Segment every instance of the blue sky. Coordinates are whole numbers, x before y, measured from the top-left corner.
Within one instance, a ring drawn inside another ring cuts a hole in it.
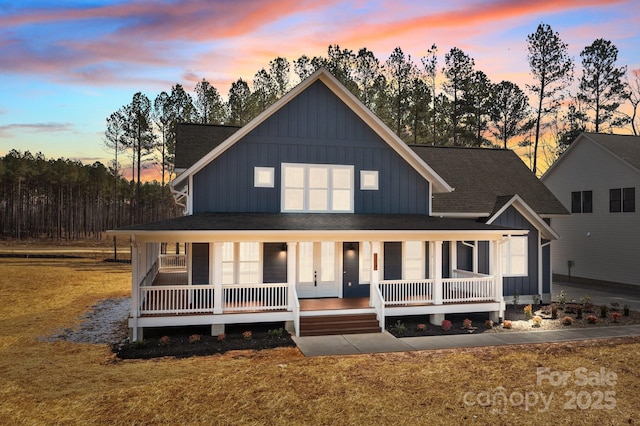
[[[207,78],[225,97],[232,81],[240,77],[251,82],[256,72],[278,55],[292,61],[302,55],[324,55],[329,44],[355,50],[365,46],[383,61],[397,45],[418,62],[433,43],[437,44],[442,65],[444,53],[457,46],[475,59],[476,68],[484,71],[494,83],[507,78],[522,86],[530,82],[525,38],[542,22],[549,24],[569,46],[570,53],[579,64],[579,52],[598,38],[610,39],[620,50],[618,64],[640,72],[640,2],[633,0],[461,0],[438,2],[417,0],[373,1],[248,0],[244,1],[175,0],[171,1],[132,0],[124,1],[0,1],[0,128],[0,156],[12,149],[42,153],[48,157],[66,157],[88,162],[109,160],[110,156],[101,146],[107,115],[130,101],[134,92],[141,91],[152,99],[161,91],[179,82],[190,92],[197,81]]]

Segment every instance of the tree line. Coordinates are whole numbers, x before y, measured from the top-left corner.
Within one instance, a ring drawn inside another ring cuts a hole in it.
[[[5,239],[48,238],[55,240],[74,240],[86,238],[102,239],[104,230],[136,224],[135,213],[139,208],[144,222],[159,220],[177,216],[180,212],[172,198],[158,182],[146,182],[141,187],[143,205],[137,206],[131,196],[134,184],[98,162],[86,166],[78,161],[63,158],[47,159],[41,153],[35,154],[13,150],[0,159],[0,236]]]
[[[435,44],[426,50],[426,54],[417,60],[397,46],[383,63],[367,47],[355,51],[330,44],[326,56],[301,56],[292,62],[279,56],[255,73],[250,83],[241,78],[231,83],[226,100],[205,78],[196,84],[193,94],[188,93],[180,83],[159,94],[152,100],[140,92],[107,119],[106,146],[114,152],[115,165],[118,153],[128,152],[131,159],[132,173],[140,186],[140,169],[149,160],[160,164],[163,186],[165,176],[172,177],[175,146],[175,124],[181,122],[244,125],[285,94],[294,84],[305,79],[322,66],[328,70],[407,143],[460,146],[496,146],[519,150],[534,172],[539,172],[538,158],[543,154],[549,166],[581,131],[610,132],[627,127],[636,135],[640,129],[637,113],[640,100],[640,75],[627,75],[626,66],[617,65],[618,48],[608,40],[598,39],[581,51],[581,71],[575,86],[575,62],[568,52],[568,46],[549,25],[542,23],[527,38],[527,57],[532,82],[523,88],[509,81],[492,82],[484,71],[476,69],[474,58],[455,46],[441,57]],[[620,107],[627,102],[633,115],[624,114]]]

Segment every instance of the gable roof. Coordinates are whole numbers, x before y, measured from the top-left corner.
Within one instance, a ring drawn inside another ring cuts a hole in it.
[[[569,214],[567,210],[545,185],[537,178],[513,151],[501,149],[450,147],[412,145],[411,148],[441,176],[457,189],[451,193],[433,194],[433,215],[452,213],[482,216],[490,216],[495,209],[497,201],[504,197],[503,203],[507,203],[516,193],[537,215],[562,215]]]
[[[181,142],[175,146],[175,168],[178,170],[185,170],[240,129],[238,126],[188,123],[178,123],[176,127],[176,139]]]
[[[552,165],[541,177],[542,181],[554,171],[575,148],[578,145],[585,142],[590,142],[594,143],[640,173],[640,136],[607,134],[583,132],[579,135],[561,156]]]
[[[181,186],[187,177],[196,173],[236,143],[316,81],[320,81],[342,101],[361,119],[426,180],[430,182],[434,193],[454,191],[454,189],[411,149],[355,96],[324,68],[320,68],[243,127],[238,130],[189,167],[186,171],[175,178],[171,184],[174,187]]]
[[[498,197],[494,209],[486,223],[491,224],[503,214],[509,207],[513,207],[532,224],[539,230],[543,238],[550,240],[556,240],[560,238],[558,234],[525,202],[517,194],[510,197],[508,196]]]

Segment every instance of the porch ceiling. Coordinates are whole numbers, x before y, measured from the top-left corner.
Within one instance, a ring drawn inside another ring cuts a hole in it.
[[[455,238],[469,240],[496,240],[505,235],[522,235],[529,231],[487,224],[470,220],[432,217],[426,215],[364,214],[288,213],[203,213],[109,231],[113,235],[133,236],[137,241],[162,241],[168,238],[179,238],[186,241],[195,241],[236,240],[286,241],[306,240],[312,236],[315,240],[357,240],[365,237],[373,240],[432,239]]]

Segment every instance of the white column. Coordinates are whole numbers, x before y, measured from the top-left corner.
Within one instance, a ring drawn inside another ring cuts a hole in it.
[[[494,277],[495,281],[495,295],[494,299],[497,301],[502,301],[503,297],[503,286],[502,263],[502,258],[501,254],[502,240],[490,241],[491,252],[490,267],[490,274]]]
[[[131,242],[131,254],[132,276],[131,310],[131,315],[133,320],[132,335],[132,341],[138,341],[138,333],[137,320],[139,316],[139,308],[140,304],[139,295],[139,267],[138,262],[139,258],[138,254],[139,248],[139,243],[135,242]]]
[[[212,255],[213,259],[211,264],[212,268],[212,283],[214,286],[214,307],[213,314],[219,314],[223,313],[223,299],[222,276],[222,242],[214,242],[213,244]]]
[[[457,269],[457,241],[450,241],[449,247],[450,249],[450,256],[449,263],[450,267],[449,272],[449,276],[453,278],[454,276],[453,271]]]
[[[185,248],[187,259],[186,257],[187,275],[187,283],[188,285],[192,285],[192,270],[193,272],[192,263],[192,243],[187,243],[185,244]]]
[[[537,292],[540,297],[542,297],[543,289],[543,262],[542,241],[540,231],[538,231],[537,247],[538,255],[538,288]]]
[[[478,273],[478,261],[479,247],[479,243],[476,239],[473,243],[472,254],[473,254],[472,258],[473,266],[472,264],[472,269],[474,273]]]
[[[434,261],[433,276],[434,280],[433,297],[433,301],[434,305],[441,305],[443,302],[443,292],[442,269],[442,257],[443,241],[433,241],[435,251],[434,256]]]
[[[296,298],[294,297],[295,293],[294,290],[296,285],[297,269],[297,242],[287,242],[287,273],[288,295],[288,307],[289,311],[293,311],[295,308]]]

